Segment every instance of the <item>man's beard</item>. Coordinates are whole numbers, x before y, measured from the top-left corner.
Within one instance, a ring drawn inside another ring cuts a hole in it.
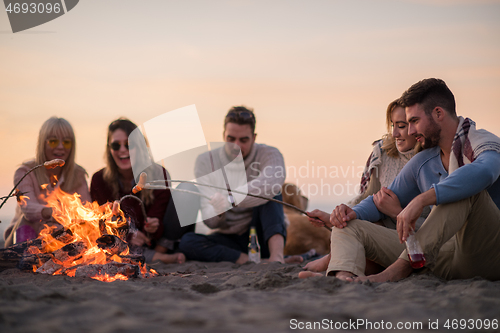
[[[429,117],[430,123],[429,127],[425,132],[423,136],[424,140],[422,144],[422,148],[425,149],[431,148],[436,146],[439,144],[441,129],[438,125],[432,118],[433,117]]]

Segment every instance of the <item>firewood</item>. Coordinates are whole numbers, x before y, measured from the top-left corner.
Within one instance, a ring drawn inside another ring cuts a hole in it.
[[[119,256],[123,262],[135,265],[141,265],[141,266],[145,264],[145,257],[141,254],[130,254],[126,255],[119,255]]]
[[[69,260],[75,260],[82,255],[81,254],[87,250],[87,248],[83,241],[79,241],[77,242],[71,243],[66,245],[60,249],[53,252],[54,259],[59,262],[63,263]]]
[[[48,274],[52,275],[54,273],[62,267],[62,265],[55,262],[54,261],[53,259],[50,259],[41,266],[36,270],[37,273]]]
[[[48,261],[52,259],[52,255],[43,253],[38,253],[40,254],[27,254],[23,255],[22,259],[18,262],[17,267],[18,268],[22,270],[26,270],[33,271],[33,266],[39,267]]]
[[[76,270],[75,277],[89,277],[104,276],[107,274],[110,276],[114,276],[117,274],[121,274],[130,278],[135,278],[139,276],[140,272],[139,266],[125,263],[111,262],[103,265],[97,264],[91,265],[81,266]]]
[[[103,249],[107,254],[114,255],[118,255],[122,253],[128,249],[128,244],[119,238],[119,237],[112,235],[107,234],[102,236],[96,240],[97,243],[99,248]]]

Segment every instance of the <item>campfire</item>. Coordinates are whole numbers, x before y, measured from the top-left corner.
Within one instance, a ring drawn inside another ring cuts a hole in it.
[[[56,275],[64,275],[74,277],[87,277],[108,282],[140,277],[145,278],[159,275],[155,270],[147,268],[142,254],[131,254],[129,246],[126,240],[129,233],[133,228],[133,224],[120,208],[118,201],[100,206],[96,202],[82,204],[78,194],[70,195],[57,188],[46,197],[47,205],[53,208],[54,225],[46,225],[37,239],[17,244],[0,251],[0,261],[5,265],[16,263],[19,268],[25,270],[31,270],[37,273]]]

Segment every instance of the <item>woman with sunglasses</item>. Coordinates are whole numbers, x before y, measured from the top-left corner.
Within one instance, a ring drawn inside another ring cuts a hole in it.
[[[94,174],[92,178],[90,193],[93,201],[97,201],[101,206],[107,202],[112,202],[132,193],[132,189],[136,184],[133,173],[128,142],[129,136],[138,126],[127,119],[121,118],[114,121],[109,125],[108,130],[105,160],[106,166]],[[165,263],[181,263],[185,261],[185,257],[182,253],[166,254],[166,247],[160,245],[165,244],[163,223],[167,206],[171,199],[170,190],[149,190],[145,189],[135,194],[144,204],[147,216],[145,220],[139,218],[135,220],[137,230],[129,241],[133,245],[143,247],[143,253],[148,263],[159,260]],[[170,178],[167,171],[160,166],[155,164],[153,168],[163,174],[166,180]],[[134,212],[135,216],[142,216],[142,211]]]
[[[19,243],[31,239],[36,238],[45,225],[54,223],[52,216],[52,209],[43,198],[57,187],[70,194],[79,193],[81,198],[82,202],[90,201],[90,196],[86,179],[87,173],[83,168],[75,163],[75,157],[76,143],[73,129],[69,122],[62,118],[53,117],[44,122],[40,130],[34,160],[23,163],[14,174],[14,185],[32,168],[45,162],[55,159],[61,159],[65,161],[64,166],[51,169],[39,168],[30,173],[18,186],[19,191],[25,196],[29,197],[25,204],[17,204],[15,216],[10,225],[5,231],[4,236],[7,241],[5,246],[9,246],[13,243]],[[13,232],[13,236],[8,236]]]

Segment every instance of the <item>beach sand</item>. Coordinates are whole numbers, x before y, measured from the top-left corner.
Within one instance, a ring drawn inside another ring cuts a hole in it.
[[[444,281],[430,275],[415,275],[396,283],[359,284],[343,282],[330,277],[317,277],[304,280],[296,278],[303,265],[286,265],[275,263],[245,264],[189,262],[175,265],[155,264],[151,265],[162,275],[157,277],[107,283],[85,278],[74,278],[62,276],[51,276],[10,269],[0,272],[0,332],[238,332],[279,332],[300,331],[299,327],[317,322],[323,325],[323,330],[316,324],[317,331],[338,331],[334,323],[362,323],[353,331],[366,331],[366,320],[379,327],[377,332],[392,331],[412,331],[396,328],[397,323],[421,323],[421,328],[416,327],[415,332],[436,331],[429,328],[429,321],[435,323],[438,319],[439,331],[448,331],[443,326],[447,319],[500,319],[500,282],[492,282],[479,278],[454,281]],[[393,329],[383,329],[390,323]]]

